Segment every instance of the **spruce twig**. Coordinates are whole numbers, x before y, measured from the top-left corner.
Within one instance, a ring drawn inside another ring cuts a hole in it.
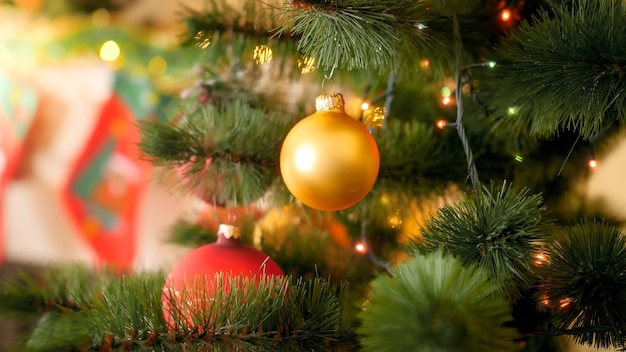
[[[422,229],[422,238],[414,240],[409,247],[415,253],[433,251],[441,248],[458,257],[467,265],[476,264],[487,269],[493,281],[512,299],[518,299],[522,292],[538,282],[539,278],[539,270],[535,264],[535,256],[542,253],[543,247],[550,236],[551,223],[546,217],[546,210],[540,195],[528,195],[528,190],[518,191],[505,183],[497,188],[492,185],[491,193],[493,198],[484,192],[480,192],[453,205],[444,206]]]
[[[622,98],[626,89],[625,73],[626,69],[626,24],[622,18],[626,8],[625,3],[603,0],[574,1],[571,9],[542,10],[534,20],[521,23],[497,49],[498,65],[493,74],[483,81],[483,94],[491,96],[490,104],[499,110],[497,116],[501,116],[509,128],[514,127],[537,136],[546,137],[557,134],[560,129],[567,129],[578,132],[584,137],[589,137],[601,130],[606,124],[616,122],[621,123],[626,120],[626,100]],[[517,113],[513,116],[508,116],[506,110],[515,105]]]

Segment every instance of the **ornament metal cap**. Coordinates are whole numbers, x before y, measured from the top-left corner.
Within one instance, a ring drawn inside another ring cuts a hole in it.
[[[344,109],[345,102],[342,94],[338,93],[333,93],[331,94],[325,94],[319,95],[316,99],[316,111],[330,110],[334,108]]]
[[[226,238],[231,239],[239,239],[240,237],[240,231],[239,227],[232,225],[224,224],[220,224],[218,228],[218,235],[222,235]]]

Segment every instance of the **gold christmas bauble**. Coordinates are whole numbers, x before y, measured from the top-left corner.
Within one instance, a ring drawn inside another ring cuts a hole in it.
[[[332,211],[346,209],[363,199],[375,183],[378,173],[380,161],[379,151],[375,140],[364,125],[344,112],[343,97],[339,94],[325,94],[316,99],[317,111],[301,120],[290,130],[283,143],[280,156],[280,168],[283,181],[293,196],[309,207],[325,211]]]

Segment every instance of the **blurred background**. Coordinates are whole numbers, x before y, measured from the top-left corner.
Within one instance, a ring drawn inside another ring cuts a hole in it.
[[[163,186],[154,167],[138,157],[132,145],[137,142],[137,135],[130,132],[138,119],[167,119],[172,115],[171,102],[194,82],[193,53],[180,48],[180,34],[184,31],[183,10],[201,9],[203,1],[181,0],[80,1],[6,0],[0,3],[0,281],[14,277],[18,269],[30,271],[52,264],[80,262],[95,264],[105,261],[127,265],[136,270],[168,270],[189,248],[168,241],[173,225],[181,218],[195,218],[199,212],[206,211],[196,199]],[[626,219],[626,140],[619,133],[603,145],[587,178],[577,181],[575,188],[581,198],[602,205],[603,211],[617,219]],[[2,320],[0,324],[0,351],[9,350],[15,336],[29,328],[28,324]],[[75,195],[90,194],[99,199],[101,207],[88,214],[81,213],[76,205],[81,199]],[[416,232],[424,214],[416,214],[414,219],[404,219],[402,232]],[[89,216],[97,216],[112,228],[124,230],[107,232],[107,228],[100,228]],[[97,141],[109,141],[116,146],[105,150],[94,147]],[[436,209],[445,199],[434,199],[431,208]],[[93,158],[107,162],[87,164]],[[230,4],[236,9],[238,1],[234,0]]]

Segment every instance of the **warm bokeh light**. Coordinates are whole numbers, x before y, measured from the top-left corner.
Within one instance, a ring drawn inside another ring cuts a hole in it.
[[[588,163],[590,168],[595,169],[597,166],[597,161],[595,159],[591,159]]]
[[[441,88],[440,93],[442,97],[449,97],[451,94],[451,89],[449,87],[445,87],[445,86]]]
[[[111,40],[107,41],[101,46],[100,51],[100,58],[105,61],[110,62],[114,61],[118,59],[121,53],[120,47],[119,46],[115,41]]]
[[[446,106],[450,104],[451,102],[451,98],[449,96],[442,98],[442,104]]]
[[[437,128],[442,129],[444,129],[446,127],[447,123],[447,121],[443,120],[438,120],[436,123]]]
[[[506,22],[510,20],[511,18],[511,11],[508,9],[503,9],[500,13],[500,19],[504,22]]]
[[[560,308],[564,308],[570,305],[571,301],[571,299],[569,298],[564,298],[559,301],[560,305],[559,303]]]
[[[361,109],[365,111],[366,110],[370,108],[370,103],[366,101],[361,104]]]
[[[166,71],[167,67],[167,63],[165,59],[161,56],[155,56],[149,61],[148,66],[148,72],[152,75],[161,75]]]
[[[430,61],[427,59],[425,59],[421,61],[421,66],[424,67],[428,67],[430,65]]]
[[[544,264],[547,260],[547,259],[546,255],[542,253],[539,253],[535,255],[535,264],[540,265]]]
[[[357,242],[354,247],[355,251],[359,253],[366,253],[367,249],[367,246],[362,242]]]

